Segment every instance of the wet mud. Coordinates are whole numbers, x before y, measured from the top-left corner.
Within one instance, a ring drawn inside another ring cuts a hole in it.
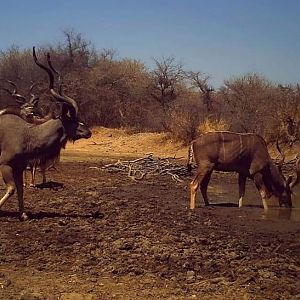
[[[17,201],[15,196],[6,203],[0,213],[0,299],[300,299],[300,225],[297,210],[272,208],[268,213],[264,213],[254,188],[248,183],[247,188],[248,205],[241,209],[237,208],[237,182],[235,177],[222,174],[213,176],[209,194],[215,206],[203,207],[203,202],[199,194],[196,211],[190,211],[187,185],[192,177],[186,177],[182,183],[174,182],[171,178],[160,176],[134,181],[125,174],[107,172],[100,168],[106,161],[100,160],[96,162],[62,162],[58,167],[58,172],[52,171],[47,174],[51,184],[42,188],[26,188],[25,206],[31,221],[19,222],[17,212]],[[0,193],[5,193],[2,184]]]

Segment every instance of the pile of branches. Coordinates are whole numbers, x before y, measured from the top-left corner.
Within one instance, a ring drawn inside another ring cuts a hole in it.
[[[148,176],[154,176],[165,175],[170,176],[175,181],[180,182],[184,181],[179,176],[187,176],[187,170],[185,166],[175,163],[176,158],[159,158],[150,153],[146,157],[133,160],[125,160],[123,161],[119,160],[115,163],[105,165],[102,168],[107,170],[111,172],[120,172],[127,173],[130,178],[134,180],[141,180]]]

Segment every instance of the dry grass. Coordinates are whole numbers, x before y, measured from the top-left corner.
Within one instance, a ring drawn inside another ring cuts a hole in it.
[[[171,139],[164,133],[129,133],[125,130],[100,127],[96,127],[92,129],[93,134],[91,138],[86,140],[79,140],[74,143],[68,143],[66,148],[62,153],[62,161],[68,161],[72,160],[81,161],[93,161],[102,157],[116,159],[123,157],[133,157],[133,158],[146,156],[147,154],[152,153],[156,156],[161,157],[171,157],[187,159],[187,146],[183,146],[182,144]],[[208,123],[205,123],[201,129],[202,132],[221,130],[226,130],[226,124],[221,123],[215,124]],[[300,144],[296,143],[292,148],[285,148],[284,151],[287,161],[294,159],[296,154],[300,153]],[[269,150],[273,158],[278,158],[278,150],[271,146]]]
[[[166,134],[162,133],[139,133],[131,134],[121,129],[113,129],[101,127],[97,127],[92,129],[93,134],[91,138],[86,140],[77,140],[74,144],[68,143],[66,149],[62,154],[63,159],[66,160],[76,157],[80,160],[80,158],[91,160],[101,157],[139,157],[143,156],[149,153],[153,153],[155,156],[164,157],[177,157],[175,158],[184,157],[186,160],[187,152],[187,147],[183,146],[179,143],[175,142],[168,138]]]
[[[215,131],[224,131],[229,130],[229,125],[223,120],[222,119],[218,120],[213,120],[205,119],[204,122],[199,125],[198,130],[199,133],[203,133]]]

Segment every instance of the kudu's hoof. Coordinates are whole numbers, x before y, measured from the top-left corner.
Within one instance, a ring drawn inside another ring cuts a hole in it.
[[[29,219],[26,213],[22,213],[19,217],[20,222],[21,221],[25,221]]]

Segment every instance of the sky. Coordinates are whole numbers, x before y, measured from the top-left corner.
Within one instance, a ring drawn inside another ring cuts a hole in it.
[[[119,58],[129,58],[141,60],[150,68],[154,68],[154,59],[173,57],[177,63],[182,63],[186,70],[201,71],[210,76],[210,83],[218,89],[226,80],[250,73],[257,73],[276,83],[289,84],[300,83],[300,0],[195,0],[89,0],[0,0],[0,50],[4,51],[13,45],[18,46],[22,49],[64,41],[63,30],[72,28],[76,32],[82,34],[84,38],[92,42],[96,49],[111,48],[116,50]]]

